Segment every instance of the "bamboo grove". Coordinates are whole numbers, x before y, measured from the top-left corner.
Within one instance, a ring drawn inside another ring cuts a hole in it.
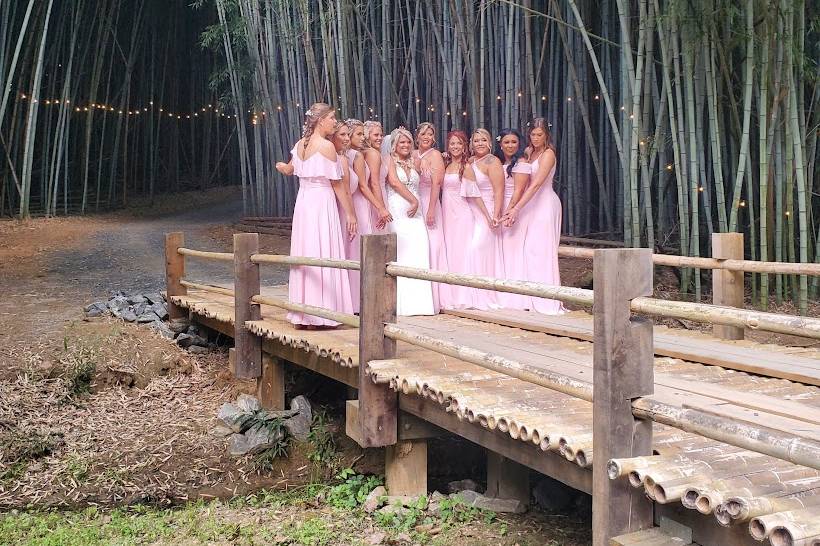
[[[534,114],[550,119],[559,157],[558,190],[564,205],[564,231],[573,234],[618,234],[628,244],[696,256],[709,253],[710,232],[744,231],[751,259],[807,262],[820,260],[817,177],[815,173],[818,116],[818,5],[801,1],[705,0],[500,1],[356,2],[349,0],[214,0],[220,22],[203,34],[203,43],[224,50],[232,96],[241,110],[248,103],[256,113],[246,135],[239,138],[245,177],[259,203],[273,203],[276,213],[286,213],[296,191],[291,181],[260,182],[271,178],[273,164],[297,138],[304,106],[314,99],[335,103],[343,116],[384,120],[387,128],[430,120],[442,131],[453,129],[524,127]],[[805,310],[808,293],[807,277],[753,278],[756,295],[764,307],[772,292],[778,300],[795,295]],[[682,285],[700,295],[700,276],[685,272]]]
[[[273,166],[299,137],[303,113],[311,101],[324,100],[338,107],[340,116],[382,120],[387,128],[432,120],[441,134],[450,129],[524,127],[535,114],[549,119],[559,158],[556,188],[564,205],[564,233],[619,238],[627,243],[685,255],[710,255],[710,232],[743,231],[748,259],[801,262],[820,261],[820,182],[816,173],[820,4],[803,0],[479,0],[382,1],[364,0],[196,0],[186,14],[146,0],[107,0],[108,21],[128,5],[128,22],[115,46],[102,20],[89,27],[97,12],[76,14],[66,6],[57,29],[30,34],[13,82],[25,77],[26,88],[74,89],[87,98],[92,87],[108,101],[136,105],[163,91],[173,97],[173,108],[194,111],[199,104],[212,103],[222,109],[214,130],[194,124],[149,129],[146,116],[105,129],[71,121],[72,152],[62,151],[73,176],[64,187],[83,189],[83,162],[105,162],[102,186],[115,185],[106,195],[126,197],[117,187],[141,191],[162,173],[169,189],[177,186],[181,175],[242,184],[246,213],[289,216],[297,192],[296,182],[276,175]],[[44,145],[60,141],[47,135],[27,152],[27,110],[0,109],[0,134],[10,139],[15,173],[31,176],[26,155],[45,158]],[[818,279],[765,274],[751,278],[756,301],[795,299],[804,311],[812,291],[817,295]],[[48,0],[0,1],[5,10],[17,10],[16,25],[1,28],[0,65],[7,72],[25,4],[35,4],[31,26],[41,29]],[[36,66],[96,57],[101,49],[107,57],[73,80],[44,78]],[[187,36],[174,29],[202,24],[199,49],[178,43]],[[682,288],[700,297],[702,275],[683,271]],[[139,2],[146,1],[141,30],[148,35],[128,41]],[[64,44],[38,63],[39,38]],[[80,34],[71,54],[71,35],[75,24],[90,29]],[[156,51],[176,39],[167,55]],[[141,150],[154,150],[148,157],[132,158]],[[210,91],[204,90],[205,72],[210,72]],[[156,15],[170,9],[173,18]]]
[[[213,67],[213,55],[195,46],[206,18],[183,3],[146,0],[0,0],[0,215],[15,214],[20,216],[86,213],[124,205],[134,194],[153,196],[169,190],[210,186],[230,181],[233,134],[235,130],[209,90],[208,79]]]

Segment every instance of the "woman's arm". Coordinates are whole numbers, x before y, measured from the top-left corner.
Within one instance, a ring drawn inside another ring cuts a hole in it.
[[[445,168],[443,158],[440,152],[436,150],[433,154],[429,162],[429,166],[431,174],[431,184],[430,201],[427,209],[426,222],[429,228],[435,228],[435,220],[437,207],[439,203],[440,193],[443,182]]]
[[[366,166],[367,164],[362,153],[358,153],[354,160],[353,168],[358,177],[358,189],[371,205],[377,210],[384,205],[376,198],[370,186],[370,181],[366,176],[367,171]]]
[[[370,179],[369,181],[371,193],[376,201],[372,203],[376,209],[379,216],[379,220],[376,227],[380,229],[387,223],[392,221],[393,219],[386,207],[380,181],[379,180],[382,159],[380,153],[376,150],[371,148],[365,151],[364,156],[366,163],[370,170]]]
[[[493,160],[489,161],[487,174],[489,176],[493,191],[493,202],[494,208],[492,217],[494,226],[498,225],[502,216],[504,203],[504,189],[505,179],[503,171],[503,166],[499,160],[493,156]]]
[[[349,239],[353,240],[358,231],[357,220],[353,206],[349,186],[349,170],[347,162],[345,158],[338,159],[342,165],[342,180],[332,180],[331,184],[337,199],[341,204],[346,216],[347,231]]]
[[[485,219],[485,220],[492,229],[493,225],[493,220],[484,203],[483,198],[479,195],[472,197],[465,197],[478,207]],[[475,167],[468,164],[465,167],[463,178],[475,183],[475,176],[473,170]]]
[[[292,163],[292,159],[287,163],[281,162],[277,162],[275,166],[278,172],[286,176],[293,176],[295,168]]]
[[[392,162],[388,169],[387,181],[391,188],[409,203],[410,207],[407,212],[408,217],[414,217],[418,209],[419,203],[415,196],[410,192],[404,184],[399,181],[397,173],[398,167],[395,162]]]
[[[513,175],[514,189],[510,201],[504,214],[505,214],[519,203],[529,183],[530,175],[526,173],[518,173],[514,172]]]
[[[517,215],[520,211],[538,192],[541,188],[555,164],[556,160],[555,154],[551,150],[547,150],[541,154],[538,171],[532,174],[529,185],[517,204],[509,209],[502,220],[506,226],[510,226],[515,222]]]

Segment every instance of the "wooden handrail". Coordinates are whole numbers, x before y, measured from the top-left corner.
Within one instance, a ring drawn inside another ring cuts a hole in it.
[[[360,262],[351,260],[327,259],[310,257],[283,255],[261,254],[254,254],[251,258],[252,262],[258,264],[266,263],[267,264],[280,264],[306,266],[313,266],[352,270],[360,270]]]
[[[177,249],[178,254],[188,257],[198,258],[210,260],[231,262],[235,259],[233,253],[202,251],[182,247]]]
[[[258,295],[251,297],[251,301],[255,303],[269,305],[295,312],[299,312],[335,321],[348,326],[359,328],[360,322],[357,316],[330,310],[325,308],[291,302],[280,298],[274,298]]]
[[[180,284],[185,287],[203,291],[216,293],[229,296],[234,296],[234,290],[223,287],[220,286],[202,283],[197,283],[183,279],[180,280]]]
[[[786,274],[820,276],[820,264],[810,263],[776,262],[730,259],[721,259],[705,257],[695,257],[661,254],[652,254],[653,264],[673,267],[737,271],[751,273]],[[586,259],[593,259],[595,249],[567,246],[561,245],[558,249],[558,255],[564,257],[570,257]]]

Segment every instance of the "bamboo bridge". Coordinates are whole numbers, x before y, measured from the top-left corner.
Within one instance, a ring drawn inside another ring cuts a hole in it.
[[[427,494],[427,439],[452,432],[487,449],[488,493],[529,502],[529,468],[592,495],[594,545],[691,545],[714,546],[756,544],[820,546],[820,351],[742,341],[744,327],[820,339],[820,319],[743,310],[743,270],[777,271],[778,264],[745,261],[735,234],[715,234],[713,258],[659,257],[647,249],[562,250],[593,259],[594,291],[415,269],[397,265],[394,235],[363,236],[361,262],[260,254],[257,233],[235,233],[233,252],[209,252],[185,248],[183,233],[166,235],[166,279],[171,318],[185,316],[235,339],[230,366],[237,377],[256,380],[260,398],[269,408],[284,406],[284,366],[301,366],[356,389],[356,399],[347,402],[346,433],[364,447],[385,447],[387,486],[393,495]],[[433,317],[395,317],[396,278],[400,276],[555,299],[593,309],[555,317],[513,310],[447,312]],[[287,301],[287,286],[260,287],[260,268],[266,264],[308,265],[361,271],[361,316],[347,315]],[[653,262],[714,269],[714,305],[653,299]],[[233,286],[185,278],[185,259],[221,260],[234,270]],[[298,330],[284,318],[291,309],[342,322],[336,330]],[[682,318],[715,325],[713,336],[656,326],[646,316]],[[805,264],[801,274],[820,274],[820,265]]]

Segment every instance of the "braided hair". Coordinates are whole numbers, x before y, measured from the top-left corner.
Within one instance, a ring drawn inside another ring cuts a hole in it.
[[[302,131],[302,137],[305,149],[307,149],[308,141],[314,132],[317,124],[322,118],[335,110],[329,104],[323,103],[314,103],[305,113],[305,118]]]

